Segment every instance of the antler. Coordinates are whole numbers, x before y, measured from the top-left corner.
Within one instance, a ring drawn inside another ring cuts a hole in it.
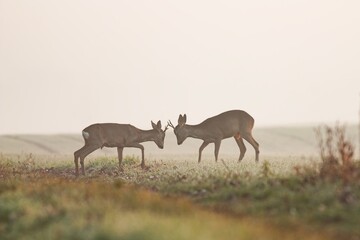
[[[169,124],[168,123],[165,127],[164,131],[165,133],[168,128]]]
[[[169,126],[174,129],[175,129],[174,125],[172,124],[170,120],[168,122],[168,126]]]

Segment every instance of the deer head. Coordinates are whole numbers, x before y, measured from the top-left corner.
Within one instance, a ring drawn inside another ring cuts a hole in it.
[[[158,133],[156,135],[155,133],[154,141],[159,148],[162,149],[164,148],[164,145],[165,133],[168,128],[168,125],[166,126],[164,130],[162,130],[162,128],[161,121],[159,120],[156,125],[155,123],[151,121],[152,128]]]
[[[188,131],[185,124],[186,124],[187,119],[186,114],[182,115],[180,113],[178,120],[178,124],[175,128],[174,125],[170,122],[172,121],[168,121],[168,126],[172,127],[174,130],[174,134],[176,135],[177,139],[178,146],[179,145],[181,145],[188,136]]]

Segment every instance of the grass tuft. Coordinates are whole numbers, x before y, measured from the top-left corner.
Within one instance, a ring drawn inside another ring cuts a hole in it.
[[[346,130],[345,125],[341,125],[337,123],[334,128],[327,126],[319,127],[315,130],[318,141],[322,163],[320,166],[319,173],[320,177],[330,180],[341,179],[345,184],[352,181],[356,181],[360,180],[360,169],[359,164],[354,161],[354,146],[350,141],[346,139]]]

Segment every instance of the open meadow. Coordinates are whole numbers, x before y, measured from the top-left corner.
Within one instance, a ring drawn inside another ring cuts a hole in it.
[[[190,239],[360,239],[360,167],[358,161],[344,162],[344,154],[339,157],[337,164],[325,164],[319,155],[315,136],[311,127],[303,128],[278,128],[260,129],[253,134],[260,144],[260,163],[255,163],[253,149],[247,144],[247,152],[242,162],[238,163],[238,149],[235,142],[225,140],[220,151],[219,161],[215,164],[212,144],[206,149],[202,162],[197,164],[197,154],[200,141],[189,140],[177,147],[172,132],[167,133],[164,150],[157,149],[154,143],[145,144],[146,169],[140,169],[140,151],[126,150],[123,168],[119,169],[115,150],[105,149],[96,151],[85,160],[86,176],[75,177],[72,152],[83,146],[81,136],[73,135],[35,135],[0,136],[0,239]],[[350,127],[347,134],[351,140],[356,140],[356,127]]]
[[[92,1],[85,0],[55,1],[44,0],[28,1],[0,0],[0,240],[304,240],[360,240],[360,1],[286,1],[282,0],[232,1],[187,0],[183,1]]]

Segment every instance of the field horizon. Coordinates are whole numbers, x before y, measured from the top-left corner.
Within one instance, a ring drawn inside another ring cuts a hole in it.
[[[317,126],[306,125],[308,126],[285,126],[254,128],[253,135],[260,145],[260,156],[272,155],[287,156],[291,155],[310,156],[318,155],[319,153],[314,130]],[[31,153],[36,154],[53,154],[72,155],[74,151],[83,146],[84,142],[81,133],[73,134],[8,134],[0,135],[0,153],[13,154]],[[177,145],[175,135],[170,128],[166,133],[164,149],[160,149],[152,142],[146,142],[142,143],[145,148],[145,157],[154,157],[174,155],[197,155],[202,140],[189,138],[181,145]],[[239,150],[237,145],[233,138],[223,139],[220,149],[220,157],[238,157]],[[348,138],[357,149],[358,141],[358,130],[356,125],[348,125],[346,133]],[[100,155],[111,156],[116,155],[116,148],[105,148],[94,151],[91,155]],[[204,157],[209,157],[213,156],[214,145],[211,144],[203,150]],[[254,150],[251,145],[244,141],[247,149],[245,157],[254,157]],[[124,148],[124,155],[137,155],[141,152],[138,149]]]

